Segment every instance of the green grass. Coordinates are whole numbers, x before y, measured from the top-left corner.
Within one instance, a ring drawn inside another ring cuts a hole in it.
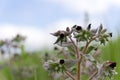
[[[40,55],[42,53],[35,53],[31,54],[26,53],[22,54],[21,55],[16,57],[12,63],[8,66],[6,66],[2,69],[0,69],[0,80],[51,80],[49,79],[50,77],[48,75],[47,71],[44,70],[42,66],[42,63]],[[22,69],[24,68],[25,67],[30,70],[31,70],[31,71],[27,73],[32,74],[31,76],[26,78],[26,77],[21,76]],[[18,58],[19,57],[21,58]]]
[[[115,40],[111,41],[104,47],[102,47],[102,59],[105,60],[115,61],[117,64],[117,68],[116,69],[118,73],[118,75],[116,75],[114,80],[120,80],[120,37],[119,37]]]
[[[17,60],[13,62],[11,66],[16,68],[19,69],[17,68],[28,67],[32,67],[37,66],[37,69],[36,67],[35,72],[33,72],[32,76],[28,78],[24,78],[19,75],[19,71],[18,70],[18,74],[14,75],[11,75],[10,66],[6,66],[5,68],[1,69],[0,70],[0,80],[51,80],[50,77],[49,77],[47,72],[43,69],[41,59],[41,52],[39,52],[32,54],[28,54],[23,50],[22,49],[21,59],[17,58],[19,59],[15,59]],[[106,46],[102,46],[101,51],[102,49],[102,53],[101,58],[104,60],[108,60],[117,62],[117,69],[116,67],[118,74],[119,75],[116,75],[114,80],[120,80],[120,37],[116,38],[118,39],[109,42]],[[42,54],[44,52],[43,50]],[[46,52],[51,52],[49,51],[48,51]]]

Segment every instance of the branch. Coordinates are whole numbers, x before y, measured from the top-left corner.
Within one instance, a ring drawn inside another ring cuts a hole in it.
[[[92,74],[88,80],[92,80],[94,76],[98,73],[98,70],[96,71]]]
[[[75,76],[72,76],[68,71],[64,72],[73,80],[77,80],[73,77]]]
[[[77,53],[77,57],[79,60],[80,55],[79,54],[79,50],[75,43],[71,37],[68,38],[71,40],[71,41],[75,49],[76,55]]]

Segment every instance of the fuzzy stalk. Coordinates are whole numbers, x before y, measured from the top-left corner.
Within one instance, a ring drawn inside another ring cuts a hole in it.
[[[76,80],[72,74],[71,74],[67,71],[64,73],[69,76],[72,80]]]

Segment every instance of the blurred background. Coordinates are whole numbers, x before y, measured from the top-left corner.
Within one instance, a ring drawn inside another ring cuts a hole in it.
[[[120,0],[0,0],[0,39],[9,39],[13,38],[16,34],[21,34],[26,36],[25,47],[27,51],[39,51],[45,49],[51,49],[55,40],[55,37],[51,36],[50,33],[54,32],[60,29],[64,30],[67,27],[71,27],[76,24],[85,27],[90,23],[92,24],[92,28],[96,28],[102,23],[104,27],[108,29],[108,31],[113,33],[113,37],[111,42],[104,48],[102,48],[103,50],[104,55],[102,56],[104,60],[109,60],[116,61],[118,65],[117,65],[119,69],[119,63],[120,53],[119,55],[120,40],[119,35],[120,27]],[[117,80],[119,77],[117,76],[115,80]],[[120,71],[118,68],[118,72]],[[3,79],[6,80],[8,79]]]

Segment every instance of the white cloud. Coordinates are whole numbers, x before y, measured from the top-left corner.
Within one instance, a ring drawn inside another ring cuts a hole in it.
[[[82,12],[82,11],[86,12],[86,11],[92,14],[97,13],[101,13],[106,12],[109,8],[113,6],[117,6],[118,7],[119,6],[120,8],[120,0],[51,0],[51,1],[61,5],[65,7],[70,10],[72,10],[78,12]]]
[[[46,47],[48,44],[49,46],[48,41],[50,37],[45,35],[49,34],[45,31],[47,30],[44,30],[37,28],[25,26],[21,26],[11,25],[7,24],[9,25],[0,25],[0,30],[1,28],[0,35],[0,39],[9,39],[13,37],[17,34],[21,34],[26,36],[27,38],[25,42],[26,48],[29,50],[37,50],[42,47]]]
[[[71,27],[76,24],[79,25],[83,26],[83,22],[78,20],[74,21],[73,21],[69,19],[63,19],[61,20],[60,20],[51,24],[50,24],[47,26],[43,28],[39,27],[29,26],[22,26],[16,25],[6,24],[0,25],[0,31],[1,29],[0,34],[0,39],[10,39],[16,35],[17,34],[21,34],[27,37],[26,41],[25,42],[26,49],[31,51],[33,50],[37,50],[41,48],[46,48],[44,47],[52,48],[50,47],[54,45],[53,44],[56,39],[54,36],[50,35],[50,33],[53,33],[57,31],[58,30],[65,30],[67,26],[68,27]],[[96,21],[92,21],[94,22]],[[97,23],[93,23],[95,24]]]
[[[64,19],[60,20],[51,24],[50,25],[51,26],[53,27],[49,27],[50,29],[48,30],[53,29],[50,31],[61,30],[61,29],[64,30],[67,28],[65,27],[71,27],[76,24],[79,25],[80,24],[81,26],[83,22],[79,20],[74,21],[70,19]],[[48,26],[49,26],[49,25],[48,25]]]
[[[53,46],[53,44],[56,39],[54,36],[50,35],[50,33],[54,32],[60,29],[65,29],[66,26],[71,26],[69,27],[73,26],[74,22],[73,22],[69,20],[61,20],[52,24],[48,25],[48,27],[42,28],[31,26],[22,26],[16,25],[6,24],[0,25],[0,31],[1,29],[0,34],[0,39],[10,39],[16,35],[16,34],[20,34],[26,36],[27,38],[25,42],[26,49],[31,51],[33,50],[37,50],[41,48],[45,48],[48,47]]]

